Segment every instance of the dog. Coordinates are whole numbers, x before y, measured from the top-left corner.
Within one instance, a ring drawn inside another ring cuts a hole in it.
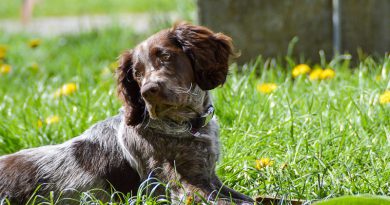
[[[220,154],[219,133],[217,121],[213,115],[215,111],[208,91],[224,84],[228,73],[229,59],[235,55],[231,38],[221,33],[215,33],[207,28],[181,22],[171,28],[160,31],[139,44],[134,49],[126,51],[120,56],[117,72],[117,88],[119,97],[123,103],[123,107],[118,115],[97,123],[82,134],[62,144],[22,150],[16,153],[0,157],[0,198],[19,204],[25,203],[33,193],[47,195],[50,191],[61,192],[64,197],[77,197],[77,192],[71,190],[86,191],[95,188],[106,190],[114,189],[121,192],[136,194],[143,181],[152,178],[170,184],[169,199],[173,204],[178,204],[189,197],[196,203],[201,202],[202,197],[215,204],[253,204],[253,199],[223,185],[215,173],[216,163]],[[156,189],[154,195],[164,195],[166,190]]]

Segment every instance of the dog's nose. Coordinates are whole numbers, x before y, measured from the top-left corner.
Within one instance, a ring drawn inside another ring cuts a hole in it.
[[[141,94],[145,99],[149,99],[155,97],[159,94],[160,90],[160,86],[156,83],[149,83],[145,85],[144,85],[141,90]]]

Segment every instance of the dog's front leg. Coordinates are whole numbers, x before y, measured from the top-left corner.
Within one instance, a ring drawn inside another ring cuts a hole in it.
[[[229,188],[224,186],[218,186],[222,183],[213,183],[213,180],[208,183],[196,184],[190,184],[187,182],[181,183],[182,189],[172,195],[177,196],[172,199],[177,198],[173,201],[176,202],[181,201],[181,202],[185,201],[186,204],[208,203],[221,205],[228,204],[254,204],[252,199]]]
[[[180,181],[177,186],[173,187],[172,191],[172,195],[171,199],[173,204],[195,204],[206,203],[215,202],[219,200],[218,191],[212,187],[212,183],[196,184],[188,183],[188,181]],[[229,204],[227,203],[217,203],[220,204]],[[225,202],[223,199],[221,202]]]

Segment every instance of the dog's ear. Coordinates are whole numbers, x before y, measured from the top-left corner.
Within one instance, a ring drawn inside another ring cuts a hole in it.
[[[138,84],[134,79],[133,74],[132,51],[125,51],[120,57],[119,62],[119,66],[117,70],[117,90],[119,97],[124,103],[125,115],[126,125],[136,125],[142,122],[143,118],[145,105],[143,100],[142,100],[140,92],[140,88]]]
[[[210,90],[224,83],[228,74],[229,58],[234,56],[234,51],[231,38],[221,33],[215,33],[205,27],[192,25],[187,23],[179,23],[174,25],[170,32],[173,40],[180,46],[190,59],[194,70],[196,82],[201,89],[206,90]]]

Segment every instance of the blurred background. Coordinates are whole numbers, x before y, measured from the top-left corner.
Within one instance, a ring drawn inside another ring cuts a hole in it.
[[[48,36],[70,33],[86,32],[95,29],[99,29],[110,26],[119,26],[124,29],[129,28],[139,32],[145,32],[163,21],[168,22],[181,19],[191,20],[195,20],[195,4],[193,0],[150,0],[146,1],[140,0],[131,0],[127,1],[119,0],[90,0],[82,1],[72,0],[68,1],[54,0],[22,0],[18,1],[0,0],[1,5],[0,10],[0,28],[7,32],[17,32],[24,31],[30,33]]]
[[[64,1],[60,0],[0,0],[0,30],[7,32],[24,32],[46,36],[52,36],[70,33],[85,32],[115,25],[124,30],[130,29],[138,33],[150,33],[166,27],[179,20],[184,20],[210,27],[214,30],[223,32],[233,37],[237,48],[241,51],[242,55],[238,62],[243,63],[261,55],[267,57],[273,57],[290,55],[319,62],[320,56],[318,52],[322,51],[327,58],[347,52],[361,58],[367,55],[382,55],[390,50],[390,0],[283,0],[279,1],[267,0],[246,0],[242,1],[228,0],[129,0],[87,0],[83,1],[73,0]]]

